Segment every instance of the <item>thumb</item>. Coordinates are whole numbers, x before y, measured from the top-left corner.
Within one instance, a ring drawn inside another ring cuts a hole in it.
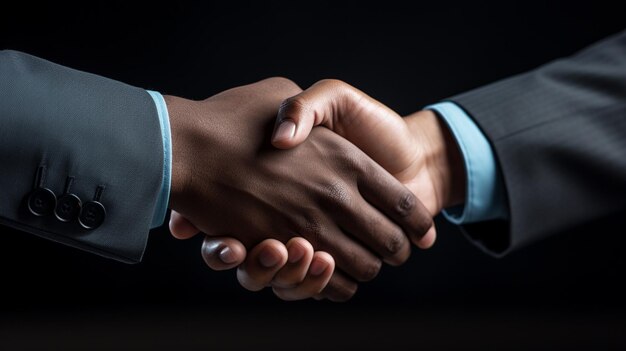
[[[306,140],[314,126],[325,126],[346,139],[358,147],[388,171],[393,174],[404,169],[415,157],[414,149],[411,145],[412,137],[403,119],[396,113],[381,103],[346,83],[338,80],[321,80],[303,92],[284,101],[279,108],[276,125],[272,139],[272,143],[275,147],[283,149],[293,148]]]
[[[206,236],[203,242],[201,250],[202,256],[206,264],[212,269],[217,271],[226,270],[237,267],[244,262],[247,253],[246,249],[241,242],[236,239],[228,237],[210,237]]]

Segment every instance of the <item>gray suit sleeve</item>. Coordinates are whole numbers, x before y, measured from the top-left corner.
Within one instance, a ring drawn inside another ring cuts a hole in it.
[[[497,255],[501,255],[513,249],[557,233],[565,232],[574,227],[612,216],[626,213],[626,31],[594,45],[571,57],[553,62],[527,73],[451,98],[471,116],[483,131],[494,149],[503,176],[509,204],[510,215],[508,223],[496,222],[465,226],[465,230],[480,246]]]
[[[0,206],[0,223],[11,227],[104,256],[131,263],[141,261],[163,176],[163,148],[157,111],[153,101],[146,91],[113,80],[67,68],[26,54],[8,50],[0,52]],[[63,222],[55,215],[54,210],[65,211],[60,201],[51,213],[47,202],[37,200],[46,214],[39,216],[29,211],[30,194],[38,187],[50,189],[58,199],[62,199],[69,177],[74,180],[69,191],[82,201],[82,212],[67,212]],[[96,199],[107,212],[101,224],[89,230],[80,225],[80,217],[86,223],[98,216],[87,204]],[[37,172],[42,169],[45,177],[36,185]],[[97,191],[102,193],[95,199]]]

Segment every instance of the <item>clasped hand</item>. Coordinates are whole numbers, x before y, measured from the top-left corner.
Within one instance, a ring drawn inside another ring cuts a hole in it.
[[[214,269],[238,268],[238,277],[241,284],[252,291],[271,286],[278,297],[289,300],[313,297],[341,301],[348,299],[356,292],[358,282],[369,281],[377,275],[383,262],[398,266],[410,256],[410,241],[422,248],[431,247],[436,236],[432,218],[443,207],[462,202],[464,181],[457,176],[452,183],[452,173],[459,172],[460,156],[445,129],[431,111],[421,111],[404,118],[360,91],[340,81],[328,80],[318,82],[304,92],[294,83],[284,78],[271,78],[250,85],[234,88],[201,101],[193,101],[169,96],[165,96],[171,121],[173,154],[170,229],[175,237],[185,239],[202,232],[206,234],[202,252],[207,264]]]

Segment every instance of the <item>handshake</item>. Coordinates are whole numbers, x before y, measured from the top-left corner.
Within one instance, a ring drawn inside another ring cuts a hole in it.
[[[240,285],[254,291],[270,286],[279,298],[293,300],[309,298],[343,301],[353,297],[359,283],[375,278],[383,264],[400,265],[410,257],[412,243],[423,249],[431,247],[437,234],[432,220],[443,208],[464,203],[466,189],[463,159],[455,140],[446,125],[430,110],[419,111],[403,118],[379,102],[341,81],[323,80],[303,91],[292,81],[282,78],[271,78],[250,85],[234,88],[200,102],[164,95],[171,126],[172,157],[170,230],[176,238],[187,239],[201,232],[206,234],[202,249],[203,258],[211,268],[218,270],[236,268]]]
[[[383,264],[400,265],[409,258],[411,243],[423,249],[433,246],[436,234],[432,219],[441,210],[452,223],[462,225],[468,237],[488,253],[499,256],[545,237],[624,214],[626,183],[626,125],[625,121],[626,31],[568,58],[463,94],[403,118],[357,89],[337,80],[322,80],[304,91],[286,78],[273,78],[226,91],[199,102],[160,94],[68,68],[15,51],[0,50],[0,154],[1,224],[126,262],[141,261],[149,228],[162,225],[169,200],[171,233],[182,240],[205,232],[202,254],[209,267],[219,270],[237,268],[239,282],[250,291],[270,286],[281,299],[325,298],[337,302],[353,297],[358,283],[374,279]],[[39,200],[39,211],[25,211],[30,199]],[[100,220],[85,226],[83,214]],[[89,209],[79,199],[91,199]],[[36,170],[34,185],[28,175]],[[96,202],[99,216],[91,214]],[[48,194],[42,199],[28,194]]]

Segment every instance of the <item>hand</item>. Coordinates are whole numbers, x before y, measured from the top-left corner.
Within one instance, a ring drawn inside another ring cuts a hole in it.
[[[318,83],[304,92],[287,100],[281,105],[273,140],[274,145],[281,148],[291,148],[304,141],[314,125],[323,125],[333,130],[358,146],[409,187],[426,205],[433,216],[445,207],[460,203],[464,197],[465,187],[465,180],[462,160],[455,142],[447,129],[431,111],[420,111],[403,119],[386,107],[358,90],[340,81],[326,80]],[[424,237],[412,237],[413,242],[423,248],[429,248],[434,242],[436,234],[434,226]],[[287,127],[280,128],[281,122],[287,121]]]
[[[329,298],[340,300],[355,293],[356,285],[351,278],[361,281],[372,279],[378,272],[381,262],[377,255],[393,265],[407,260],[410,250],[405,234],[420,237],[431,225],[432,219],[410,191],[354,146],[333,133],[324,130],[314,131],[309,141],[290,151],[270,150],[264,131],[270,132],[280,101],[301,91],[294,84],[284,79],[269,79],[258,83],[229,90],[203,101],[198,102],[165,96],[172,127],[173,151],[173,165],[171,206],[202,231],[211,236],[229,236],[240,240],[247,248],[269,237],[285,242],[298,234],[311,242],[316,249],[327,251],[335,259],[338,269],[331,280]]]
[[[319,295],[328,283],[334,270],[335,262],[329,254],[320,251],[314,252],[311,244],[303,238],[293,238],[285,245],[275,239],[267,239],[256,245],[246,257],[246,248],[236,239],[225,237],[210,237],[206,236],[201,251],[206,264],[212,269],[217,271],[231,269],[237,267],[237,278],[242,286],[251,291],[258,291],[266,287],[272,287],[274,294],[284,300],[300,300]],[[179,214],[172,210],[170,221],[170,230],[175,237],[186,238],[196,235],[199,231]]]
[[[281,106],[277,119],[276,127],[272,140],[273,145],[282,149],[291,149],[305,141],[314,126],[325,126],[354,144],[382,166],[410,189],[422,202],[433,216],[437,214],[444,208],[462,203],[465,196],[465,176],[463,160],[455,140],[444,123],[431,111],[420,111],[403,118],[384,105],[355,88],[343,82],[335,80],[324,80],[315,84],[305,91],[285,101]],[[412,241],[421,248],[428,248],[435,242],[436,233],[434,225],[424,237],[412,236]],[[285,134],[284,130],[295,130]]]

